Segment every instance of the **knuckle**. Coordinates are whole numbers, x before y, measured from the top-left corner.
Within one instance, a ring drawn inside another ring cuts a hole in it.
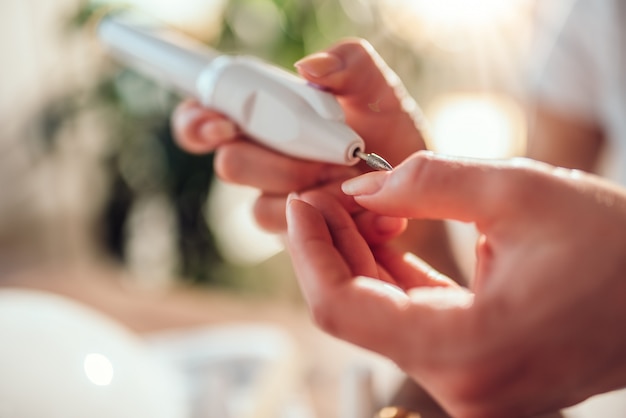
[[[277,189],[273,192],[287,193],[295,191],[302,191],[320,185],[319,177],[323,166],[313,162],[294,160],[289,159],[283,160],[281,158],[282,164],[274,164],[274,174],[279,181],[276,182]]]
[[[530,207],[539,204],[549,191],[550,186],[543,171],[537,170],[535,165],[531,162],[525,159],[516,160],[512,169],[508,170],[502,175],[496,176],[493,180],[494,199],[497,199],[501,205],[515,209],[521,206]]]
[[[410,157],[395,170],[398,175],[392,174],[392,181],[391,186],[394,193],[398,196],[405,196],[407,191],[411,191],[411,194],[414,195],[416,204],[414,210],[418,213],[412,214],[415,216],[420,216],[419,203],[422,197],[426,198],[431,194],[431,190],[438,190],[440,185],[451,180],[445,177],[454,177],[442,170],[437,170],[431,158],[425,153],[419,152]]]
[[[441,172],[435,169],[432,163],[433,161],[427,152],[417,152],[408,161],[408,174],[405,180],[418,186],[428,184],[434,181],[438,181],[441,176]]]

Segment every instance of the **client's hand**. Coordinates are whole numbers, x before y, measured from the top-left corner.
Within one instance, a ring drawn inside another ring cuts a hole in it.
[[[490,162],[439,157],[428,153],[417,153],[391,172],[369,173],[345,183],[342,188],[366,208],[383,215],[413,218],[450,219],[475,223],[482,236],[477,245],[477,268],[470,290],[458,286],[411,255],[398,253],[384,244],[368,246],[342,205],[320,192],[291,197],[287,210],[289,244],[293,263],[306,299],[318,324],[331,334],[389,357],[429,391],[451,415],[461,417],[515,417],[562,408],[601,392],[626,385],[626,336],[624,332],[626,283],[626,192],[593,176],[525,160]]]

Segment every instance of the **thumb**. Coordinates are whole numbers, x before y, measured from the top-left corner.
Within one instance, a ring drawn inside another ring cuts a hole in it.
[[[312,83],[335,94],[342,105],[349,125],[360,135],[367,140],[368,151],[381,153],[391,164],[396,164],[413,152],[426,148],[423,136],[423,116],[416,102],[411,98],[398,77],[390,68],[367,41],[360,39],[345,40],[322,52],[311,55],[299,61],[295,65],[300,75]],[[391,137],[403,139],[400,141],[390,141]]]
[[[538,178],[546,176],[550,166],[527,159],[497,160],[484,160],[461,158],[437,155],[429,152],[418,152],[409,157],[391,172],[371,172],[344,182],[342,186],[344,193],[354,196],[356,201],[365,208],[383,215],[432,219],[449,219],[480,224],[496,219],[509,219],[528,203],[531,196],[536,196],[537,187],[545,187],[546,181]]]
[[[324,51],[307,56],[294,64],[299,73],[308,80],[351,102],[355,105],[364,107],[373,112],[380,111],[393,111],[400,108],[400,103],[394,89],[401,84],[398,78],[368,42],[362,39],[349,39],[341,42]]]

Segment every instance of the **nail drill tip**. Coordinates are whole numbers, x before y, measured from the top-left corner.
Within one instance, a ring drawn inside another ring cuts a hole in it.
[[[362,160],[366,162],[367,165],[376,170],[383,171],[390,171],[394,169],[385,159],[378,155],[374,153],[366,153],[358,151],[355,155]]]

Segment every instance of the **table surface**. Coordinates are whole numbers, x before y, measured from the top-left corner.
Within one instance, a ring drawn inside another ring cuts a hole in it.
[[[316,417],[337,418],[341,401],[338,397],[342,378],[350,365],[366,365],[385,380],[377,384],[383,387],[382,392],[389,394],[393,388],[388,382],[400,381],[400,373],[386,360],[331,337],[318,330],[311,321],[304,305],[299,299],[248,295],[197,286],[177,286],[166,289],[148,289],[136,286],[123,271],[108,267],[78,266],[70,269],[64,268],[40,269],[0,278],[0,287],[15,287],[47,291],[73,299],[99,311],[139,334],[149,336],[165,332],[232,323],[255,323],[268,324],[282,328],[293,338],[304,367],[303,377],[306,396]]]
[[[380,399],[390,402],[393,395],[399,393],[396,402],[409,403],[408,398],[398,391],[403,376],[389,361],[324,334],[313,325],[303,303],[297,298],[256,297],[194,286],[177,286],[166,289],[148,289],[136,286],[124,271],[108,266],[83,266],[41,269],[0,277],[0,287],[16,287],[48,291],[68,297],[98,310],[140,335],[150,335],[170,330],[179,330],[207,325],[248,322],[272,324],[282,328],[293,338],[305,366],[303,378],[306,393],[316,417],[339,418],[342,399],[339,399],[340,386],[350,365],[366,365],[375,375],[374,388]],[[447,416],[423,392],[419,401],[422,418],[441,418]],[[597,415],[593,410],[590,414],[578,412],[546,415],[541,418],[573,417],[578,418],[589,418],[597,416],[616,417],[610,410]]]

